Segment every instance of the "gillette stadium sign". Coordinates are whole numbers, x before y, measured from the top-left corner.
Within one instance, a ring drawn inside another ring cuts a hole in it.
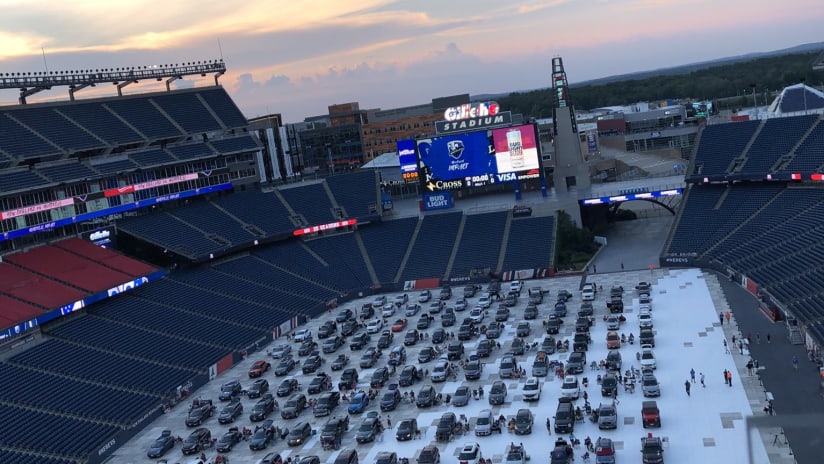
[[[500,111],[500,105],[495,101],[486,102],[471,104],[466,104],[454,107],[447,108],[444,112],[444,120],[435,123],[437,133],[440,134],[493,127],[504,125],[508,125],[512,123],[511,111],[504,112]]]

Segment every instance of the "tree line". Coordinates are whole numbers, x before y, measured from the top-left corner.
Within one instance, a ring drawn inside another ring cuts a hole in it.
[[[818,87],[824,82],[824,73],[812,70],[812,63],[818,55],[817,53],[791,54],[767,57],[697,69],[692,65],[660,71],[659,75],[651,76],[647,73],[637,74],[642,77],[610,82],[571,86],[569,90],[569,101],[579,110],[631,104],[636,102],[675,99],[707,100],[714,101],[738,97],[745,103],[747,94],[750,100],[754,88],[761,105],[761,100],[785,87],[803,82]],[[554,94],[551,87],[524,92],[515,92],[498,100],[501,106],[515,113],[522,113],[525,117],[543,118],[551,116],[554,103]]]

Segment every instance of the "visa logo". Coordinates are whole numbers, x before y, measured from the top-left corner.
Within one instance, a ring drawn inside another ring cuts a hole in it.
[[[498,181],[501,182],[506,182],[517,181],[518,179],[517,174],[513,172],[509,172],[511,173],[507,173],[497,174],[496,176]]]

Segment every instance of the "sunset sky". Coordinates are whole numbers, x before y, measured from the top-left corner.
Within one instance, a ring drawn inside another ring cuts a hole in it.
[[[550,58],[562,55],[571,83],[617,74],[661,68],[753,52],[774,50],[806,43],[824,41],[824,8],[819,0],[555,0],[438,0],[315,0],[175,1],[143,0],[54,2],[39,0],[0,0],[0,72],[86,69],[148,65],[214,59],[223,56],[229,71],[220,79],[247,117],[283,112],[286,122],[295,122],[312,115],[325,114],[329,104],[359,101],[362,108],[389,108],[424,103],[436,97],[462,93],[497,93],[549,86]],[[113,87],[101,87],[79,93],[78,98],[114,94]],[[16,104],[17,90],[0,91],[0,104]],[[44,92],[39,98],[66,98],[66,88]],[[157,89],[156,82],[133,87],[130,92]],[[181,86],[204,85],[206,81],[184,81]]]

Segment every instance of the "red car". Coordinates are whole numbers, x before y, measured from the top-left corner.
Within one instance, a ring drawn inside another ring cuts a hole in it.
[[[257,360],[252,366],[248,373],[249,378],[253,378],[260,377],[264,373],[271,367],[270,363],[263,360]]]
[[[407,320],[405,319],[398,319],[391,327],[392,332],[400,332],[404,330],[406,328],[407,324]]]

